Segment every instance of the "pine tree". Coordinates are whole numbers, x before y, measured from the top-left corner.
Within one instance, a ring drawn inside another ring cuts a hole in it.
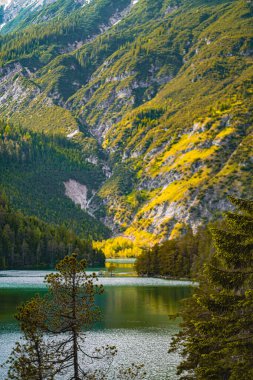
[[[44,331],[45,331],[46,315],[45,311],[47,308],[46,301],[37,296],[20,307],[16,316],[16,318],[19,322],[23,335],[22,339],[16,343],[6,364],[9,366],[8,376],[8,380],[53,380],[56,374],[60,372],[61,366],[61,360],[60,356],[55,349],[56,343],[51,339],[49,344],[48,339],[45,338]]]
[[[206,265],[206,269],[198,287],[195,291],[193,297],[186,301],[182,314],[184,319],[181,332],[174,338],[170,351],[179,350],[184,358],[177,370],[182,379],[212,380],[234,380],[240,378],[240,380],[248,380],[253,378],[253,237],[253,202],[231,198],[231,202],[236,206],[239,212],[227,212],[223,229],[213,229],[212,234],[215,247],[215,252],[210,264]]]
[[[116,347],[109,345],[91,350],[85,350],[85,333],[99,317],[99,310],[95,304],[95,295],[103,293],[103,287],[95,284],[96,276],[85,274],[86,265],[85,260],[79,261],[75,253],[60,261],[56,267],[57,272],[45,277],[49,292],[44,298],[36,296],[20,307],[16,317],[19,322],[23,337],[21,342],[17,342],[6,364],[9,365],[8,380],[52,380],[61,378],[75,380],[85,379],[90,380],[141,380],[146,378],[146,372],[143,365],[134,363],[129,367],[112,368],[112,362],[117,352]]]
[[[88,275],[85,273],[86,265],[85,260],[78,260],[76,254],[72,254],[71,256],[67,256],[57,264],[56,268],[57,272],[47,275],[45,280],[48,286],[50,303],[51,303],[50,310],[48,318],[49,322],[49,330],[55,334],[64,334],[59,345],[57,352],[61,353],[63,360],[62,370],[67,370],[69,379],[80,380],[88,377],[90,370],[87,366],[85,369],[85,359],[93,360],[98,359],[112,360],[117,348],[108,346],[100,348],[91,353],[84,350],[85,340],[85,331],[89,330],[94,323],[99,320],[100,314],[99,308],[95,304],[95,296],[103,293],[103,287],[95,283],[97,279],[96,274]]]
[[[20,307],[16,318],[19,322],[23,337],[22,342],[17,342],[6,364],[9,365],[8,379],[19,380],[54,380],[56,375],[75,380],[95,378],[94,369],[90,364],[97,359],[101,361],[98,373],[101,378],[105,378],[106,373],[117,351],[114,346],[108,346],[96,348],[91,352],[84,350],[85,342],[85,332],[99,319],[100,313],[99,309],[95,304],[95,296],[103,293],[103,287],[95,284],[96,278],[95,274],[87,275],[85,271],[86,267],[85,260],[78,260],[76,254],[71,254],[59,262],[56,267],[57,272],[46,276],[45,281],[48,286],[48,294],[43,298],[37,296]]]

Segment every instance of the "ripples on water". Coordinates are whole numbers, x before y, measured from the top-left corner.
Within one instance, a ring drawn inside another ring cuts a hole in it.
[[[9,287],[15,288],[24,286],[25,287],[29,286],[34,287],[45,287],[44,281],[44,277],[53,271],[0,271],[0,288]],[[193,283],[189,281],[168,280],[155,278],[121,277],[100,277],[98,282],[106,286],[153,286],[155,287],[164,286],[168,287],[187,286],[187,287],[193,285]]]
[[[148,374],[148,380],[176,380],[176,367],[179,361],[178,354],[168,354],[168,349],[171,338],[178,330],[179,320],[170,320],[168,315],[176,313],[181,299],[189,296],[191,283],[183,281],[169,281],[161,279],[145,278],[114,277],[112,278],[100,278],[99,280],[105,287],[105,294],[99,298],[98,303],[102,311],[103,319],[96,329],[87,334],[87,344],[89,348],[102,346],[108,344],[117,346],[118,354],[114,362],[115,367],[121,364],[128,366],[133,362],[144,363]],[[18,328],[13,317],[17,304],[28,299],[36,293],[45,293],[44,277],[50,271],[1,271],[0,276],[0,300],[1,304],[0,315],[0,363],[6,360],[19,336]],[[5,379],[5,373],[0,368],[0,380]]]
[[[177,354],[168,354],[168,349],[171,335],[177,332],[177,329],[171,329],[142,329],[136,330],[118,329],[107,331],[91,332],[87,334],[87,342],[89,349],[109,344],[117,346],[118,352],[113,364],[116,368],[122,365],[129,366],[133,363],[144,363],[146,372],[148,373],[147,380],[177,380],[176,367],[180,359]],[[5,361],[16,341],[19,339],[20,335],[16,333],[7,332],[0,335],[0,344],[2,348],[0,351],[0,362]],[[1,380],[6,380],[6,370],[1,370],[0,375]]]

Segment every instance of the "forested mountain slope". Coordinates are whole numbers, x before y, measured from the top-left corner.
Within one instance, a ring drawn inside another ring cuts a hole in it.
[[[37,24],[41,22],[45,22],[50,20],[56,17],[65,17],[70,12],[74,11],[79,8],[86,5],[90,1],[88,0],[16,0],[1,0],[0,5],[2,6],[1,11],[1,21],[0,19],[2,33],[4,34],[15,31],[23,29],[31,24]]]
[[[92,200],[96,200],[96,193],[106,178],[101,167],[92,164],[85,159],[85,153],[81,143],[71,141],[59,136],[48,136],[42,133],[37,133],[0,121],[0,182],[11,202],[17,209],[25,211],[29,215],[35,215],[43,220],[54,224],[63,225],[76,231],[83,237],[90,239],[94,238],[98,239],[109,236],[110,232],[98,219],[105,214],[103,207],[98,208],[93,206]],[[89,141],[84,139],[84,143],[89,145]],[[81,186],[79,181],[86,185]]]
[[[92,266],[104,266],[104,256],[101,251],[94,250],[88,241],[82,240],[78,237],[70,230],[63,226],[57,227],[44,223],[37,218],[33,217],[28,217],[19,212],[14,211],[9,205],[5,195],[0,192],[0,270],[7,269],[42,268],[46,269],[55,267],[56,262],[72,252],[75,252],[87,261],[87,265]]]
[[[3,116],[29,130],[59,136],[72,142],[84,161],[89,161],[101,180],[93,187],[92,176],[88,185],[96,191],[91,207],[105,212],[94,216],[111,228],[113,232],[140,245],[153,243],[174,236],[188,224],[194,229],[219,215],[230,206],[225,195],[230,194],[248,198],[252,192],[252,104],[253,2],[244,0],[212,0],[207,2],[200,0],[149,0],[129,1],[94,0],[84,6],[77,6],[62,18],[60,9],[67,9],[68,1],[57,1],[38,12],[46,12],[57,5],[57,11],[41,23],[39,16],[25,28],[22,20],[17,26],[15,33],[2,35],[0,53],[1,68],[0,89],[0,109]],[[81,174],[77,181],[84,186],[87,181]],[[11,185],[20,189],[19,183]]]

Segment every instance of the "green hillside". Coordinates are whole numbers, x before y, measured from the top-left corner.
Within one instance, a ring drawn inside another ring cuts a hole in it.
[[[38,24],[47,21],[52,20],[56,21],[57,18],[61,18],[65,17],[69,15],[69,13],[73,12],[80,8],[82,5],[85,6],[85,0],[81,1],[64,0],[55,0],[52,2],[48,1],[40,7],[27,6],[21,9],[19,13],[2,27],[1,32],[3,34],[7,34],[16,31],[20,31],[32,24]],[[3,10],[3,14],[5,13]]]
[[[54,268],[56,263],[71,252],[75,252],[81,257],[86,259],[88,266],[104,266],[104,256],[101,251],[93,250],[90,242],[82,240],[78,237],[70,230],[63,226],[57,227],[47,224],[34,217],[29,217],[19,212],[14,211],[9,205],[5,195],[1,192],[0,197],[0,216],[1,220],[0,227],[0,270],[7,269],[27,269],[31,268],[35,269],[45,269]]]
[[[97,223],[93,234],[94,225],[83,211],[77,210],[75,215],[84,215],[88,223],[80,229],[78,221],[76,231],[88,229],[90,236],[100,237],[98,231],[107,231],[103,224],[110,228],[118,239],[103,242],[98,246],[114,254],[114,246],[130,255],[140,252],[141,248],[179,235],[188,224],[194,230],[219,216],[230,207],[226,195],[249,198],[252,193],[252,146],[253,6],[252,1],[240,0],[190,0],[140,0],[135,4],[130,1],[93,0],[89,5],[71,9],[68,1],[56,2],[42,11],[51,13],[47,22],[41,22],[37,14],[36,25],[19,23],[14,33],[2,35],[0,49],[1,72],[0,91],[0,112],[32,133],[61,136],[61,144],[66,141],[60,161],[69,157],[69,151],[73,152],[81,163],[78,170],[59,169],[59,165],[49,177],[54,179],[50,184],[50,194],[62,194],[61,213],[50,207],[42,216],[34,202],[23,208],[55,223],[68,220],[68,209],[77,208],[63,195],[62,182],[72,178],[95,191],[94,207]],[[23,186],[13,174],[13,169],[7,169],[4,186],[9,189],[13,204],[17,207],[24,203],[25,175],[21,175]],[[42,159],[36,169],[35,182],[42,183],[41,177],[45,178],[45,163]],[[36,189],[31,188],[30,198],[40,199]],[[49,187],[48,182],[44,187],[45,198]]]
[[[94,210],[94,216],[92,210],[82,210],[71,201],[65,194],[66,190],[63,184],[71,180],[75,180],[86,184],[88,191],[87,197],[92,198],[92,191],[96,191],[105,179],[101,169],[85,160],[85,154],[80,143],[66,140],[59,136],[49,136],[33,132],[1,122],[0,129],[0,170],[1,186],[5,191],[12,205],[28,215],[35,215],[45,221],[59,225],[63,225],[74,230],[84,237],[89,239],[109,236],[110,232],[98,219],[104,212],[102,207],[98,210]]]
[[[71,6],[72,11],[68,8],[69,0],[61,0],[64,6],[64,12],[54,16],[54,8],[59,6],[59,1],[45,8],[42,12],[46,12],[51,15],[49,21],[39,22],[34,25],[32,21],[27,22],[27,27],[23,28],[19,31],[3,35],[1,41],[1,48],[0,61],[2,65],[14,60],[22,61],[29,69],[34,69],[44,65],[59,54],[73,50],[78,44],[78,42],[82,44],[93,36],[100,33],[100,28],[110,23],[109,19],[117,12],[119,12],[130,4],[130,0],[99,0],[93,1],[83,7],[75,5]]]

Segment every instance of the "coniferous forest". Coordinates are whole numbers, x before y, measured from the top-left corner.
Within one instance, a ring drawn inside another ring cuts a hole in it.
[[[252,263],[253,257],[252,253],[253,243],[253,202],[242,200],[232,199],[237,211],[226,213],[224,228],[213,228],[212,233],[215,249],[215,253],[205,269],[200,279],[200,283],[192,298],[186,301],[182,313],[183,318],[182,331],[173,339],[172,350],[180,349],[184,358],[178,369],[179,374],[185,374],[183,378],[212,379],[235,379],[239,376],[243,379],[251,379],[253,372],[252,361],[253,357],[252,322],[252,286],[253,282]]]
[[[211,233],[210,231],[211,225],[202,228],[195,234],[193,234],[192,230],[188,231],[182,236],[165,242],[160,245],[156,245],[152,249],[145,251],[138,256],[136,263],[136,269],[138,274],[142,276],[157,276],[175,278],[195,278],[202,272],[204,264],[207,263],[213,254],[214,250]]]
[[[6,196],[0,195],[0,268],[5,269],[46,268],[54,268],[56,263],[61,259],[73,251],[77,253],[86,259],[88,265],[96,267],[104,266],[104,257],[103,253],[92,248],[91,242],[81,239],[73,232],[63,226],[55,226],[47,224],[35,217],[29,217],[10,208],[6,199]]]

